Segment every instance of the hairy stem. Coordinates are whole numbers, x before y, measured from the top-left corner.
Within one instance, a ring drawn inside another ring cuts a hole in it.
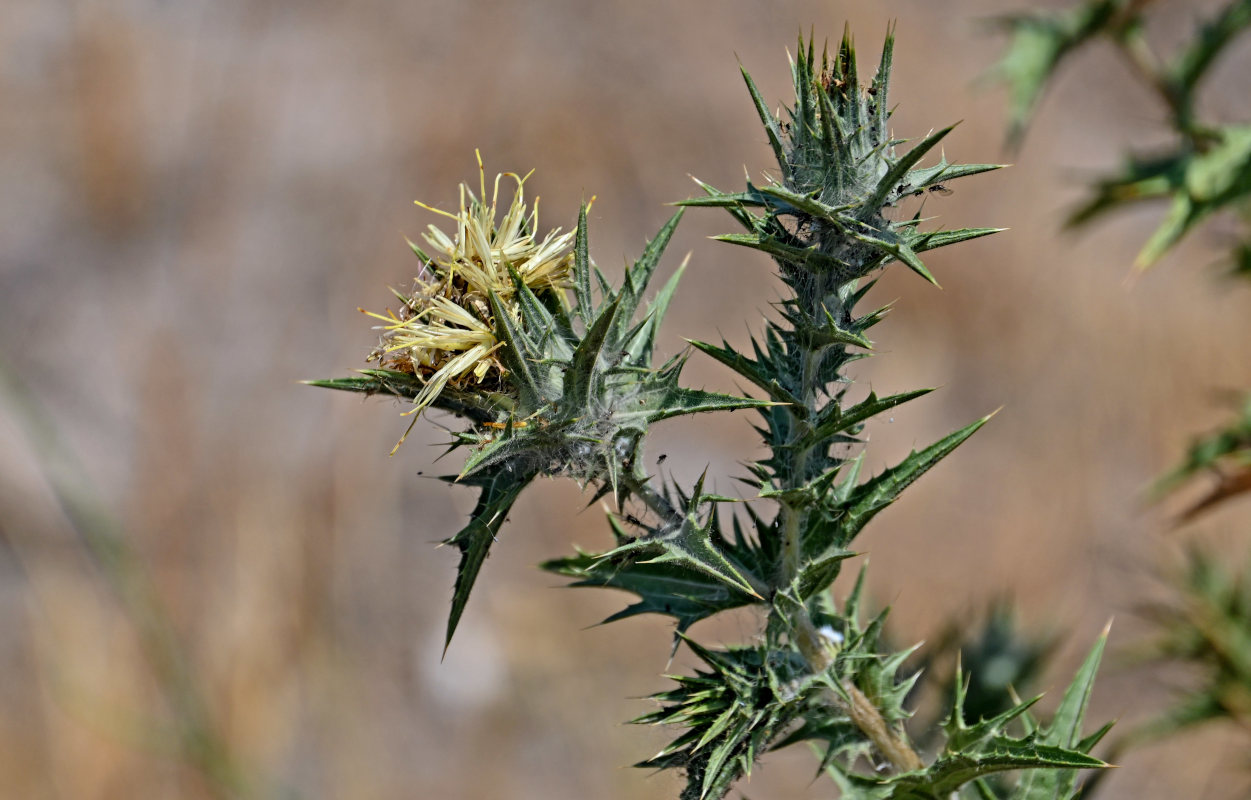
[[[922,760],[906,741],[893,730],[870,699],[854,685],[840,680],[837,691],[829,693],[831,701],[843,711],[891,764],[901,771],[923,770],[925,766]],[[816,630],[809,615],[804,611],[795,618],[795,643],[813,671],[826,671],[834,662],[834,654]]]
[[[903,738],[892,729],[873,702],[855,686],[839,680],[837,692],[831,692],[831,700],[844,711],[857,727],[898,771],[922,770],[925,764]],[[802,346],[800,397],[805,409],[790,411],[793,441],[799,441],[808,434],[820,408],[820,396],[825,387],[820,377],[823,360],[828,355],[828,346],[806,344]],[[802,508],[783,503],[780,508],[778,526],[781,537],[781,559],[777,589],[782,592],[789,588],[798,575],[802,562],[802,533],[807,521],[807,512]],[[789,619],[795,644],[813,672],[825,672],[834,664],[835,654],[819,634],[806,607],[800,605]],[[808,467],[814,446],[792,448],[785,488],[798,488],[806,482]],[[810,296],[808,313],[812,319],[833,300],[839,313],[844,311],[842,299],[828,278],[823,278]]]

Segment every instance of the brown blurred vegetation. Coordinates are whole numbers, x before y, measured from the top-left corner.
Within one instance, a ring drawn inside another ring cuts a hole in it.
[[[515,509],[444,662],[439,652],[455,557],[430,545],[455,529],[471,498],[431,480],[440,431],[424,424],[393,459],[386,454],[406,423],[388,403],[304,388],[297,379],[338,376],[362,364],[373,337],[356,306],[380,306],[415,267],[403,241],[432,221],[412,200],[448,205],[481,147],[490,171],[531,169],[545,224],[569,226],[580,199],[595,194],[591,251],[611,273],[693,189],[688,172],[728,190],[767,165],[768,150],[737,73],[737,56],[774,100],[788,90],[784,51],[801,25],[833,38],[849,19],[868,63],[890,18],[899,19],[895,131],[909,137],[963,118],[945,148],[952,161],[1003,160],[1001,96],[973,85],[1001,45],[977,21],[1005,8],[996,2],[782,2],[778,0],[455,2],[5,2],[0,25],[0,354],[68,445],[68,465],[8,396],[0,405],[0,796],[17,798],[212,797],[391,798],[634,798],[674,796],[673,778],[621,768],[658,748],[657,734],[618,723],[647,709],[635,698],[662,687],[669,625],[642,619],[584,631],[625,599],[560,590],[533,563],[606,540],[602,520],[568,484],[538,486]],[[1198,421],[1222,418],[1213,390],[1251,385],[1246,296],[1201,272],[1222,250],[1219,231],[1196,237],[1156,271],[1128,285],[1128,265],[1158,213],[1147,209],[1074,239],[1056,230],[1089,171],[1111,165],[1127,144],[1148,145],[1158,112],[1111,54],[1092,52],[1064,75],[1011,169],[965,182],[925,206],[943,225],[1003,225],[1012,231],[932,256],[944,292],[897,272],[874,291],[897,304],[861,377],[881,392],[937,384],[946,388],[871,432],[875,467],[1002,404],[997,420],[881,518],[869,539],[874,597],[893,606],[898,640],[916,640],[1010,590],[1028,623],[1069,635],[1055,674],[1059,679],[1109,616],[1118,615],[1114,644],[1143,631],[1132,610],[1164,590],[1152,571],[1178,549],[1161,512],[1143,510],[1142,489],[1177,457]],[[730,228],[709,212],[688,214],[669,261],[694,253],[662,343],[672,353],[689,337],[744,339],[777,292],[763,260],[703,238]],[[1107,797],[1196,797],[1195,784],[1238,760],[1213,732],[1130,756]],[[709,462],[723,492],[754,444],[745,419],[732,417],[665,427],[651,447],[686,482]],[[1140,719],[1163,702],[1163,678],[1111,668],[1100,681],[1093,718]],[[770,757],[745,790],[755,798],[831,796],[804,752]],[[108,511],[133,564],[71,522],[52,490],[59,480]],[[1231,52],[1210,90],[1214,107],[1245,107],[1251,51]],[[1251,512],[1245,501],[1216,512],[1187,536],[1232,540]],[[1195,9],[1173,2],[1157,35],[1181,36]],[[720,369],[694,358],[689,383],[731,388]],[[708,628],[727,642],[753,634],[756,622],[742,617]],[[1238,782],[1210,781],[1203,797],[1232,797]]]

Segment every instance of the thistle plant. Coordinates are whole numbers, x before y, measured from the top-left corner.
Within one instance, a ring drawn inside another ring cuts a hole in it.
[[[654,364],[655,337],[682,270],[643,303],[682,210],[669,220],[615,285],[591,261],[584,204],[571,241],[557,232],[542,238],[518,191],[502,223],[495,220],[498,194],[462,192],[454,236],[430,230],[413,291],[398,294],[402,310],[380,314],[381,341],[369,358],[380,363],[355,377],[311,382],[331,388],[394,396],[412,404],[412,415],[437,408],[465,420],[449,445],[468,454],[460,473],[445,479],[477,488],[480,497],[467,525],[444,541],[461,552],[447,631],[449,644],[484,559],[518,494],[538,476],[571,476],[595,499],[610,498],[616,509],[607,516],[614,546],[548,561],[542,568],[574,579],[574,585],[624,590],[639,598],[607,621],[653,612],[676,620],[674,647],[685,645],[704,665],[654,697],[660,708],[634,721],[680,728],[673,742],[638,766],[685,772],[684,800],[724,797],[765,752],[800,742],[812,744],[841,797],[853,798],[1073,798],[1079,769],[1106,766],[1089,753],[1108,728],[1083,734],[1083,718],[1105,638],[1098,640],[1047,725],[1031,716],[1034,697],[988,719],[969,720],[964,710],[969,681],[957,665],[950,715],[920,751],[904,729],[909,691],[918,677],[902,667],[915,648],[892,649],[882,637],[887,614],[867,615],[863,567],[853,590],[841,599],[831,591],[859,533],[909,486],[987,423],[981,418],[873,476],[863,475],[865,427],[874,418],[931,390],[858,397],[848,368],[873,352],[868,332],[886,317],[887,308],[860,308],[880,271],[897,262],[935,284],[919,254],[996,232],[996,228],[926,229],[920,215],[898,219],[902,201],[998,166],[923,161],[952,129],[947,127],[910,144],[892,137],[888,99],[894,36],[888,33],[874,78],[862,82],[849,34],[830,57],[802,39],[792,64],[795,98],[783,115],[773,113],[745,70],[744,79],[777,161],[776,172],[736,193],[699,183],[704,195],[679,206],[724,209],[743,230],[716,238],[769,255],[788,292],[748,349],[694,340],[691,348],[720,362],[761,394],[755,399],[684,388],[679,378],[688,353]],[[673,416],[751,409],[768,455],[747,466],[748,502],[712,493],[702,475],[691,487],[647,473],[644,446],[650,425]],[[756,610],[764,622],[761,636],[736,646],[714,647],[691,637],[692,624],[743,606]],[[1020,771],[1018,781],[989,782],[989,775]]]

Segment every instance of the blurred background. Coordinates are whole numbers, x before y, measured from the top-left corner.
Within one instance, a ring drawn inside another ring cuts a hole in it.
[[[383,308],[416,267],[403,239],[438,221],[411,201],[454,206],[459,180],[477,181],[475,147],[489,172],[537,170],[526,186],[546,226],[571,226],[580,200],[592,196],[591,255],[613,276],[694,188],[688,173],[730,191],[769,165],[769,150],[737,71],[741,60],[772,103],[790,99],[786,53],[800,28],[835,39],[849,20],[868,71],[889,20],[898,19],[894,131],[908,138],[963,119],[944,147],[951,161],[1014,161],[1013,168],[955,184],[955,195],[928,197],[924,211],[945,226],[1006,226],[1012,231],[930,255],[942,292],[896,269],[873,292],[896,310],[876,331],[880,355],[857,373],[881,394],[933,384],[944,388],[869,431],[875,469],[1001,405],[996,420],[880,517],[865,537],[874,602],[892,605],[895,640],[918,641],[1011,595],[1026,627],[1063,636],[1044,688],[1059,687],[1110,616],[1114,651],[1150,631],[1136,609],[1168,592],[1162,577],[1188,539],[1243,553],[1251,505],[1234,502],[1181,533],[1170,531],[1168,509],[1146,508],[1143,488],[1180,456],[1198,420],[1222,421],[1220,390],[1250,385],[1248,299],[1208,269],[1228,244],[1218,226],[1194,237],[1155,271],[1131,281],[1129,264],[1161,212],[1145,208],[1075,237],[1058,231],[1084,180],[1159,135],[1160,110],[1108,49],[1094,48],[1061,76],[1019,153],[1003,152],[1004,93],[979,81],[1004,45],[984,24],[1003,2],[707,0],[318,2],[7,0],[0,12],[0,360],[7,374],[0,418],[0,796],[31,798],[649,798],[677,796],[677,778],[624,768],[660,748],[664,734],[620,723],[651,708],[636,698],[663,687],[671,624],[659,618],[592,627],[628,597],[561,588],[536,562],[609,542],[602,516],[571,484],[547,482],[524,494],[482,574],[450,652],[439,662],[456,555],[432,545],[458,528],[474,497],[430,479],[457,466],[434,462],[443,433],[424,423],[393,458],[386,455],[407,424],[396,404],[299,386],[361,367],[376,338],[356,306]],[[661,345],[673,354],[687,337],[745,342],[779,292],[762,257],[705,239],[733,228],[728,215],[688,213],[663,272],[693,254]],[[1245,786],[1219,777],[1240,759],[1214,730],[1130,754],[1104,796],[1148,798],[1233,796]],[[662,427],[650,451],[687,484],[707,465],[725,493],[756,445],[744,414]],[[1139,720],[1165,704],[1173,677],[1114,664],[1100,677],[1091,719]],[[769,757],[741,790],[756,798],[831,797],[803,748]],[[1246,107],[1251,51],[1244,43],[1226,56],[1208,90],[1213,108]],[[1161,3],[1159,41],[1184,37],[1200,3]],[[757,619],[707,622],[698,632],[711,642],[740,642],[759,631]],[[734,389],[721,368],[696,356],[686,372],[688,385]]]

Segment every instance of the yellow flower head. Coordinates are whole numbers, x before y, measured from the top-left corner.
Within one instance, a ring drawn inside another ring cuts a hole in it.
[[[529,215],[524,200],[524,178],[512,173],[497,174],[489,206],[485,201],[485,175],[479,154],[480,200],[465,183],[460,185],[460,210],[455,214],[416,203],[457,223],[452,237],[432,224],[422,236],[431,249],[429,254],[412,245],[423,263],[409,295],[393,290],[402,303],[399,312],[364,312],[382,322],[380,344],[366,359],[380,362],[381,366],[415,375],[425,383],[408,414],[416,414],[432,403],[449,384],[459,389],[476,388],[501,391],[506,370],[495,354],[503,344],[494,337],[495,321],[488,297],[493,291],[516,320],[513,272],[526,285],[536,291],[563,289],[572,267],[571,246],[574,234],[552,230],[539,242],[534,237],[538,227],[537,204]],[[516,182],[513,197],[501,221],[496,222],[500,183],[506,177]]]
[[[485,175],[479,155],[481,201],[464,182],[460,186],[460,212],[454,215],[416,201],[422,207],[453,220],[457,224],[454,239],[432,224],[423,237],[433,250],[431,266],[439,276],[461,278],[469,292],[485,296],[489,289],[503,297],[512,295],[514,286],[509,267],[532,289],[561,286],[568,277],[572,264],[570,249],[574,234],[551,230],[540,243],[534,237],[538,227],[538,203],[528,216],[524,198],[524,181],[530,176],[520,177],[513,172],[496,175],[490,205],[485,204]],[[512,201],[498,226],[496,220],[500,183],[506,176],[516,183]]]

